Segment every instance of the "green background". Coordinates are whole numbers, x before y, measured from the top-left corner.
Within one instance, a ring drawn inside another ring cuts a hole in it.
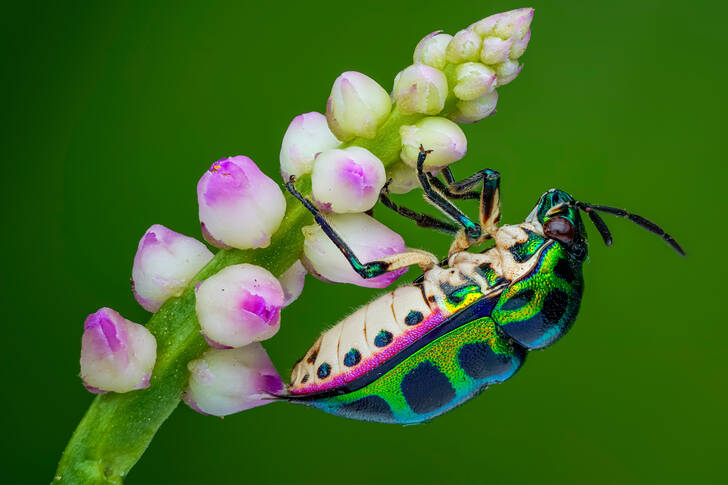
[[[532,354],[517,377],[427,425],[404,427],[348,421],[302,407],[277,403],[221,419],[201,416],[180,405],[128,477],[128,483],[696,483],[725,482],[726,435],[725,288],[725,207],[725,3],[667,2],[529,2],[537,10],[521,76],[501,90],[497,115],[467,128],[469,155],[452,168],[461,177],[487,166],[501,171],[505,222],[521,222],[544,189],[559,187],[586,201],[629,208],[664,225],[685,247],[689,256],[681,259],[662,241],[626,221],[605,216],[616,238],[613,248],[604,247],[593,228],[590,261],[585,267],[586,291],[580,316],[570,335],[549,350]],[[101,306],[111,306],[133,321],[145,322],[149,315],[133,301],[128,280],[138,239],[153,222],[199,237],[195,189],[198,178],[214,159],[234,154],[249,154],[270,176],[277,177],[279,145],[289,120],[299,113],[323,109],[333,79],[344,70],[361,70],[389,89],[394,75],[408,64],[418,39],[437,28],[452,33],[487,15],[525,5],[506,1],[339,2],[262,5],[201,3],[24,2],[5,6],[1,22],[2,78],[2,309],[2,482],[48,483],[64,446],[92,398],[76,377],[83,318]],[[326,284],[308,278],[303,296],[284,312],[281,332],[265,346],[284,377],[320,332],[379,292],[358,287]],[[379,209],[377,217],[402,233],[409,245],[444,253],[450,241]],[[423,209],[416,193],[397,199]],[[418,276],[414,268],[403,279]]]

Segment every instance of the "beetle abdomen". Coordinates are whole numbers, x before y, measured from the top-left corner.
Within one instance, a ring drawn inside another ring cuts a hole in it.
[[[367,304],[324,333],[294,367],[289,388],[290,394],[309,394],[325,391],[348,383],[377,367],[437,326],[445,319],[446,315],[435,306],[433,311],[419,286],[403,286]]]
[[[434,340],[362,388],[345,394],[314,397],[304,403],[329,413],[353,419],[391,423],[413,424],[422,422],[444,413],[477,395],[489,385],[501,382],[511,377],[521,366],[525,358],[526,351],[504,334],[490,317],[482,317],[464,324]]]

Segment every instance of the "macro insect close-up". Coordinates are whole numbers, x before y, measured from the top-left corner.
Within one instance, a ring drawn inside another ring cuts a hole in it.
[[[728,364],[714,344],[728,338],[721,303],[725,287],[724,162],[725,6],[717,2],[510,2],[421,1],[417,2],[191,3],[16,3],[5,8],[1,47],[7,66],[3,115],[3,305],[5,320],[2,483],[105,484],[445,484],[724,483]]]

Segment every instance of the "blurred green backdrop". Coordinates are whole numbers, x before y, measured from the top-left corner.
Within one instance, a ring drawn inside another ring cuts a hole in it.
[[[719,346],[726,341],[724,240],[725,236],[726,3],[674,2],[538,2],[524,72],[501,91],[497,115],[467,128],[469,156],[453,168],[460,177],[487,166],[501,171],[505,222],[520,222],[544,190],[557,186],[584,200],[629,208],[664,224],[686,248],[689,257],[680,258],[658,238],[622,220],[609,219],[616,245],[606,249],[593,229],[582,314],[568,337],[546,352],[533,353],[517,377],[427,425],[403,427],[346,421],[303,407],[275,404],[221,419],[201,416],[180,405],[128,478],[128,483],[725,483],[726,429],[726,363]],[[333,79],[345,69],[365,72],[389,89],[394,75],[409,63],[418,39],[437,28],[452,33],[489,14],[527,5],[505,1],[342,2],[257,5],[246,3],[17,2],[4,8],[0,38],[4,66],[2,120],[2,285],[3,331],[2,482],[48,483],[68,438],[91,400],[77,376],[82,320],[101,305],[113,307],[132,320],[143,322],[149,317],[134,301],[127,282],[137,241],[149,225],[160,222],[180,232],[199,236],[194,185],[213,159],[236,154],[250,155],[270,175],[277,178],[279,143],[290,118],[302,112],[323,109]],[[284,377],[320,331],[378,293],[367,289],[324,284],[309,278],[303,296],[284,313],[282,331],[265,345]],[[409,244],[444,253],[450,241],[379,209],[379,218],[403,233]],[[399,200],[424,207],[416,193]]]

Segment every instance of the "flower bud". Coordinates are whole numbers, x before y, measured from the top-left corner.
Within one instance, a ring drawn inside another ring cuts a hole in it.
[[[91,392],[100,393],[111,391],[121,393],[149,387],[151,374],[156,358],[156,339],[145,327],[125,319],[117,312],[108,308],[102,308],[85,319],[80,361],[81,369],[80,375],[85,385]]]
[[[341,213],[366,211],[376,204],[380,192],[386,180],[385,170],[381,161],[369,151],[360,147],[353,146],[343,149],[331,149],[319,155],[316,160],[311,178],[313,198],[326,210]]]
[[[400,111],[404,114],[420,113],[425,114],[437,114],[443,109],[448,93],[448,86],[446,77],[442,71],[423,64],[413,64],[398,74],[394,80],[393,97]]]
[[[467,29],[463,29],[456,34],[447,46],[446,53],[447,61],[454,64],[471,61],[477,61],[480,53],[482,41],[481,37],[474,31]]]
[[[467,139],[461,128],[455,123],[445,118],[439,117],[426,117],[414,125],[406,125],[399,128],[402,141],[402,149],[400,155],[401,160],[416,169],[420,146],[433,151],[425,158],[424,171],[436,171],[463,158],[467,150]]]
[[[467,101],[459,101],[454,112],[448,116],[457,123],[474,123],[491,115],[495,110],[498,98],[497,90],[494,90],[476,99]]]
[[[307,272],[300,260],[296,260],[296,262],[292,265],[278,278],[284,293],[284,298],[282,306],[285,307],[289,305],[299,297],[302,292]]]
[[[155,224],[148,229],[140,241],[134,260],[132,271],[132,286],[135,297],[142,307],[151,312],[156,312],[167,299],[181,295],[191,279],[212,259],[213,255],[204,244],[190,237],[175,232],[161,225]]]
[[[376,81],[361,73],[353,71],[347,71],[340,75],[334,82],[330,96],[327,103],[327,111],[326,116],[331,130],[338,139],[345,141],[358,137],[373,138],[376,134],[377,129],[387,117],[391,108],[391,101],[388,94]]]
[[[316,155],[326,150],[339,146],[341,142],[336,138],[330,130],[325,116],[317,112],[310,112],[295,117],[290,124],[283,138],[280,155],[280,167],[282,175],[285,181],[292,175],[298,177],[311,172]]]
[[[484,38],[482,48],[480,54],[480,60],[485,64],[491,65],[501,63],[508,60],[510,51],[514,41],[513,39],[502,39],[494,36]]]
[[[517,39],[523,39],[529,30],[535,11],[531,8],[521,8],[511,11],[495,14],[481,20],[470,26],[470,29],[483,37],[494,35],[504,39],[512,38]]]
[[[522,65],[521,65],[516,61],[508,60],[504,62],[495,66],[494,65],[497,75],[497,85],[502,86],[508,84],[518,76],[522,69]]]
[[[383,288],[390,284],[406,271],[406,267],[369,279],[364,279],[352,269],[348,261],[318,225],[310,225],[302,229],[305,238],[302,262],[310,273],[323,281],[354,284],[360,286],[374,288]],[[327,220],[359,259],[362,264],[378,260],[386,256],[403,252],[405,247],[402,237],[373,218],[363,213],[350,214],[328,215]]]
[[[224,416],[273,402],[270,395],[282,393],[284,389],[282,381],[265,350],[259,343],[253,343],[245,347],[227,350],[208,350],[199,359],[188,362],[190,374],[188,387],[183,396],[183,401],[193,409],[203,414],[218,416]]]
[[[414,64],[424,64],[442,70],[445,66],[447,62],[446,57],[446,49],[453,37],[449,34],[439,33],[442,31],[435,31],[422,39],[415,48],[413,59]]]
[[[388,186],[389,192],[395,194],[405,194],[420,186],[417,176],[416,169],[401,161],[394,164],[390,169],[389,176],[391,180]]]
[[[496,72],[483,64],[471,62],[469,62],[458,65],[455,71],[456,77],[456,84],[453,90],[454,94],[460,99],[465,100],[472,100],[494,89],[496,80]]]
[[[196,289],[196,310],[199,323],[203,333],[213,346],[223,347],[240,347],[272,337],[280,328],[280,310],[283,305],[284,293],[280,283],[267,269],[250,264],[238,264],[226,267],[200,284]]]
[[[235,247],[241,249],[268,247],[271,236],[278,228],[285,213],[285,199],[279,185],[260,171],[254,162],[246,156],[236,156],[216,161],[201,178],[197,186],[199,213],[204,238],[212,245],[223,248]]]

